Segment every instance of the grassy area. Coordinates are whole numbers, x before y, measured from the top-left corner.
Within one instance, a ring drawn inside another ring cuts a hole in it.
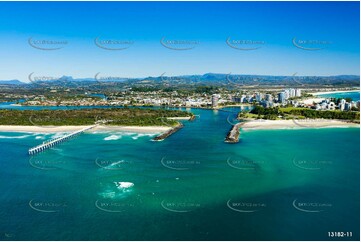
[[[141,126],[162,126],[169,125],[174,126],[179,123],[174,120],[167,119],[167,117],[191,117],[192,113],[175,110],[157,110],[149,109],[127,108],[113,108],[109,109],[89,109],[67,110],[25,110],[21,111],[17,110],[0,110],[0,125],[19,125],[32,126],[40,125],[44,126],[49,125],[57,126],[76,125],[91,125],[100,120],[107,120],[107,125],[118,125]]]
[[[255,119],[259,116],[256,114],[248,113],[244,113],[241,115],[239,115],[239,118],[245,118],[243,119],[251,118],[255,118]]]
[[[243,112],[239,114],[239,118],[247,118],[268,119],[272,120],[283,119],[306,119],[304,118],[313,119],[335,119],[356,121],[360,121],[360,112],[356,111],[352,111],[328,110],[322,111],[306,108],[286,107],[264,108],[261,106],[257,106],[248,113],[243,113]]]
[[[288,113],[292,111],[293,110],[297,110],[295,109],[299,110],[303,109],[304,110],[308,110],[308,108],[303,108],[289,107],[283,107],[279,108],[280,111],[284,113]]]

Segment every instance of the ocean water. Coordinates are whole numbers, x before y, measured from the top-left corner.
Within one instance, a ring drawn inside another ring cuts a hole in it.
[[[230,108],[217,111],[197,109],[188,110],[200,116],[193,122],[185,121],[183,129],[161,142],[152,142],[152,133],[110,132],[98,132],[86,133],[35,156],[27,156],[27,149],[45,140],[63,135],[62,133],[0,133],[0,190],[0,240],[336,240],[327,236],[329,232],[352,232],[352,237],[345,237],[341,240],[359,240],[359,199],[360,141],[358,128],[334,128],[267,130],[241,130],[241,141],[236,144],[225,144],[224,139],[239,109]]]

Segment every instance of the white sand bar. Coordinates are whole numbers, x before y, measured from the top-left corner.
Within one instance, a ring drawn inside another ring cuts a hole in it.
[[[315,119],[305,119],[303,120],[258,120],[248,121],[242,125],[242,129],[289,129],[310,128],[337,127],[341,128],[342,127],[360,127],[360,124],[356,123],[353,123],[345,121],[337,120]]]

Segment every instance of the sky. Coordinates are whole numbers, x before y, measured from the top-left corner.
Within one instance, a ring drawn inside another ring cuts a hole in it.
[[[169,76],[214,73],[269,75],[292,75],[296,73],[300,76],[360,75],[360,29],[359,2],[0,2],[0,80],[18,80],[28,82],[30,78],[70,76],[77,78],[111,77],[141,77],[165,75]]]

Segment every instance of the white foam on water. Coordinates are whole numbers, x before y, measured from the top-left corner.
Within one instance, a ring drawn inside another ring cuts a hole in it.
[[[55,134],[54,133],[50,133],[36,132],[30,132],[32,135],[37,136],[46,136],[51,134]]]
[[[127,136],[132,138],[133,140],[137,140],[139,138],[147,136],[151,137],[157,134],[155,133],[144,133],[126,132],[123,131],[119,132],[102,132],[96,131],[100,133],[106,133],[104,134],[110,133],[111,135],[103,139],[106,140],[117,140],[123,137],[123,136]]]
[[[123,132],[123,134],[128,136],[137,135],[137,133],[131,132]]]
[[[122,138],[122,135],[113,135],[109,136],[105,138],[103,139],[107,141],[110,140],[118,140]]]
[[[123,189],[130,188],[134,186],[134,183],[128,182],[114,182],[118,189]]]
[[[103,191],[98,193],[101,197],[109,199],[121,199],[125,198],[130,195],[131,191],[132,193],[132,188],[134,185],[133,183],[129,182],[115,182],[113,183],[117,186],[116,187],[107,185]]]
[[[15,136],[8,136],[0,135],[0,138],[3,139],[23,139],[31,136],[29,135]]]
[[[146,137],[151,137],[155,135],[154,133],[141,133],[137,134],[137,135],[132,137],[133,140],[137,140],[139,138],[144,137],[148,136]]]
[[[60,132],[53,134],[51,138],[52,139],[54,139],[62,137],[66,135],[67,134],[69,133],[66,132]]]
[[[92,130],[88,131],[93,134],[108,134],[112,132],[110,131],[90,131]]]
[[[133,140],[136,140],[140,137],[142,136],[137,136],[139,135],[131,137]]]

